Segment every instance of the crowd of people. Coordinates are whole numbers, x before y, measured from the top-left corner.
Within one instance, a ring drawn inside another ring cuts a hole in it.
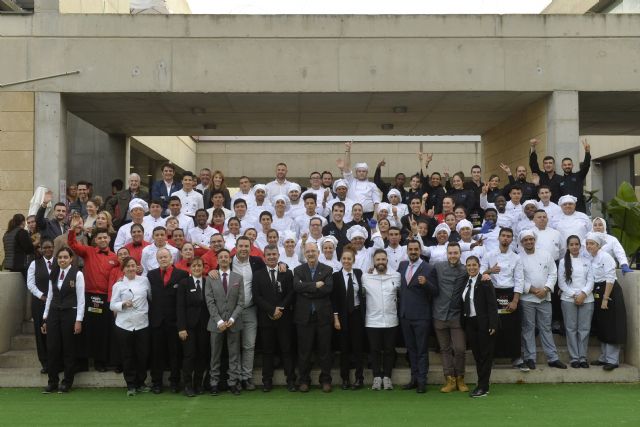
[[[398,345],[406,348],[412,379],[401,388],[425,393],[431,346],[436,344],[442,359],[444,382],[441,392],[470,391],[465,382],[465,350],[471,347],[479,380],[470,397],[487,396],[494,358],[508,358],[521,372],[536,369],[536,329],[549,367],[567,370],[554,343],[554,332],[565,335],[572,370],[598,365],[608,372],[619,367],[619,351],[626,338],[624,299],[616,277],[617,264],[625,274],[631,269],[621,244],[607,232],[605,219],[586,216],[583,184],[590,165],[590,146],[584,140],[585,159],[576,173],[571,158],[562,159],[562,175],[556,172],[555,158],[546,155],[540,170],[533,138],[530,153],[531,182],[525,166],[517,166],[515,178],[507,165],[501,164],[509,183],[501,188],[499,175],[492,175],[483,183],[481,167],[472,166],[470,180],[461,171],[451,175],[428,171],[433,155],[418,153],[419,171],[409,177],[399,172],[390,184],[380,178],[384,160],[378,164],[371,182],[367,163],[351,163],[351,143],[345,143],[345,156],[335,162],[342,176],[335,179],[331,171],[311,172],[306,188],[287,179],[287,164],[277,163],[274,180],[262,185],[242,175],[237,193],[229,194],[222,171],[201,170],[198,176],[187,170],[178,181],[172,163],[162,166],[162,177],[146,193],[137,174],[130,174],[127,189],[116,179],[113,194],[104,199],[92,194],[91,185],[83,180],[71,188],[66,202],[53,203],[52,193],[47,191],[35,216],[14,215],[4,236],[5,268],[23,273],[31,298],[38,357],[49,380],[45,393],[70,391],[76,371],[86,369],[90,360],[95,370],[123,372],[128,396],[147,391],[162,393],[164,372],[169,371],[169,389],[192,397],[207,391],[214,396],[226,389],[235,394],[256,389],[253,376],[256,345],[262,357],[262,390],[271,391],[275,366],[282,366],[289,391],[309,392],[313,359],[320,369],[319,381],[322,391],[331,392],[333,355],[338,352],[342,390],[357,390],[364,387],[364,368],[370,366],[373,376],[372,390],[393,390],[392,375]],[[599,359],[587,360],[589,335],[596,335],[602,345]]]

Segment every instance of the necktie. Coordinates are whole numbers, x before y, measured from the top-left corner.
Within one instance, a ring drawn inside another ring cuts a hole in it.
[[[473,280],[471,279],[470,278],[466,287],[466,292],[464,300],[464,313],[467,317],[471,315],[470,306],[470,295],[472,290],[471,287]]]
[[[354,309],[354,283],[353,279],[352,274],[350,271],[348,274],[347,296],[347,301],[348,313],[352,313]]]
[[[47,267],[50,271],[52,266],[52,265],[50,260],[48,260],[47,263]]]
[[[223,278],[222,282],[223,288],[226,294],[228,290],[227,273],[223,273]]]
[[[199,279],[195,281],[196,286],[198,290],[201,290],[200,285],[200,281]]]
[[[64,280],[65,275],[64,270],[62,271],[61,272],[59,279],[60,281]]]
[[[271,281],[273,286],[276,291],[279,291],[279,288],[276,277],[275,269],[270,269]]]
[[[410,262],[409,267],[407,274],[407,285],[409,284],[411,280],[413,275],[414,265],[415,264],[411,263]]]

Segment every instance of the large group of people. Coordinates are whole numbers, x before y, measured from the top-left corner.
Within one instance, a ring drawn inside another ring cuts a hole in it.
[[[618,368],[620,346],[626,339],[625,306],[615,268],[630,271],[628,260],[619,242],[607,232],[605,219],[586,216],[582,185],[590,164],[589,145],[583,141],[586,156],[577,173],[571,159],[562,159],[562,175],[557,173],[553,156],[544,157],[542,171],[537,164],[536,140],[531,141],[529,182],[526,166],[517,166],[515,178],[508,165],[501,165],[509,180],[503,189],[496,174],[483,183],[481,167],[473,165],[470,176],[427,171],[433,155],[418,153],[419,170],[409,178],[401,172],[388,184],[380,178],[384,160],[378,164],[371,182],[367,163],[351,163],[351,143],[345,143],[345,156],[335,162],[342,176],[335,179],[331,171],[311,172],[306,186],[287,180],[287,164],[277,163],[274,180],[261,185],[242,175],[237,193],[229,194],[222,171],[185,172],[178,181],[172,163],[162,166],[162,177],[146,193],[137,174],[130,174],[127,189],[116,179],[113,194],[103,200],[92,194],[92,186],[83,180],[70,188],[68,200],[54,204],[51,191],[46,193],[35,217],[14,216],[4,237],[6,269],[23,272],[31,298],[38,357],[49,380],[45,393],[70,391],[76,371],[87,367],[89,359],[100,373],[114,367],[124,375],[128,394],[163,391],[164,372],[169,371],[169,389],[192,397],[205,391],[215,395],[227,389],[234,394],[254,390],[254,358],[262,354],[262,390],[271,391],[275,366],[282,366],[289,391],[309,392],[313,360],[321,370],[318,380],[322,391],[331,392],[333,355],[338,352],[342,390],[357,390],[364,387],[364,368],[370,366],[373,376],[372,390],[393,390],[392,375],[398,345],[406,347],[412,379],[401,388],[425,393],[431,346],[436,345],[442,358],[444,382],[440,392],[470,391],[465,382],[465,351],[471,347],[479,379],[471,397],[487,396],[494,358],[508,358],[515,368],[525,372],[537,368],[536,330],[550,368],[567,369],[554,343],[554,332],[565,333],[571,369],[600,365],[606,372]],[[588,336],[596,334],[603,348],[598,360],[587,360]]]

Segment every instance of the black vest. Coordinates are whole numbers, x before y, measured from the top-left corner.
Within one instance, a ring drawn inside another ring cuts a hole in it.
[[[45,258],[42,257],[35,260],[35,273],[34,275],[36,287],[46,296],[48,294],[48,290],[50,275]],[[51,261],[52,265],[52,272],[56,264],[53,257]]]
[[[78,271],[77,267],[72,266],[64,277],[62,285],[59,290],[57,285],[61,269],[55,269],[52,273],[57,272],[52,281],[52,292],[53,294],[51,304],[51,308],[60,310],[69,309],[75,309],[77,305],[77,301],[75,283]]]

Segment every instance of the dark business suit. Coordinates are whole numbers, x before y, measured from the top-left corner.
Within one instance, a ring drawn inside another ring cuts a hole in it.
[[[149,319],[151,328],[152,346],[151,374],[153,386],[162,387],[163,373],[168,358],[171,373],[169,379],[172,387],[177,386],[180,380],[180,363],[178,354],[179,341],[176,322],[177,293],[180,281],[189,277],[188,273],[174,267],[167,285],[165,287],[160,268],[149,271],[147,277],[151,286],[151,300],[149,312]]]
[[[437,285],[428,280],[425,285],[418,284],[418,276],[429,277],[432,267],[427,263],[423,261],[415,268],[409,282],[407,284],[407,275],[410,263],[406,261],[401,261],[398,270],[401,276],[399,311],[400,322],[411,366],[411,382],[420,386],[425,386],[429,367],[428,352],[428,340],[432,319],[432,298],[439,293]]]
[[[489,335],[489,329],[497,330],[499,325],[496,297],[492,282],[490,281],[481,281],[479,275],[474,285],[474,293],[473,304],[476,316],[470,317],[470,300],[468,286],[466,287],[463,299],[464,315],[462,318],[462,326],[470,343],[472,351],[476,364],[478,379],[477,385],[479,389],[485,390],[489,391],[489,382],[493,361],[496,334]]]
[[[258,323],[263,351],[262,384],[272,384],[274,360],[274,355],[276,348],[276,342],[279,346],[282,356],[282,362],[288,384],[293,384],[295,380],[291,347],[292,321],[292,311],[295,294],[293,290],[293,275],[291,271],[279,272],[276,264],[274,275],[276,279],[275,284],[271,278],[270,268],[262,269],[254,273],[252,282],[254,303],[258,308]],[[276,307],[284,308],[283,314],[277,321],[273,317]]]
[[[163,212],[167,211],[169,198],[174,193],[182,189],[182,184],[174,180],[169,193],[167,193],[167,188],[163,180],[160,180],[153,183],[151,191],[151,200],[160,200],[162,203]]]
[[[36,223],[37,229],[40,233],[42,240],[46,238],[53,240],[57,237],[67,232],[68,228],[66,224],[61,225],[57,220],[53,219],[46,219],[44,215],[45,215],[46,208],[41,206],[38,210],[36,216]]]
[[[350,363],[353,358],[355,369],[355,381],[363,380],[363,353],[365,330],[364,323],[365,311],[365,295],[362,283],[362,271],[358,269],[352,269],[353,282],[359,284],[357,293],[359,305],[355,307],[355,293],[354,286],[349,287],[345,281],[343,268],[333,274],[333,290],[331,296],[334,316],[337,313],[341,328],[338,332],[340,348],[340,374],[343,381],[349,381]]]
[[[210,359],[210,339],[207,325],[210,317],[206,303],[205,294],[205,277],[198,278],[199,286],[196,286],[196,279],[191,276],[180,281],[177,292],[177,330],[182,331],[186,330],[188,335],[186,340],[182,342],[183,353],[182,370],[185,387],[193,387],[196,391],[202,388],[203,377]]]
[[[333,288],[333,269],[325,264],[317,263],[313,276],[308,263],[304,263],[294,269],[293,287],[296,294],[296,303],[294,311],[294,322],[297,327],[300,384],[310,385],[311,355],[314,342],[317,338],[317,357],[321,370],[319,380],[320,384],[331,384],[331,344],[333,312],[330,296]],[[325,284],[317,289],[316,283],[321,281]]]

